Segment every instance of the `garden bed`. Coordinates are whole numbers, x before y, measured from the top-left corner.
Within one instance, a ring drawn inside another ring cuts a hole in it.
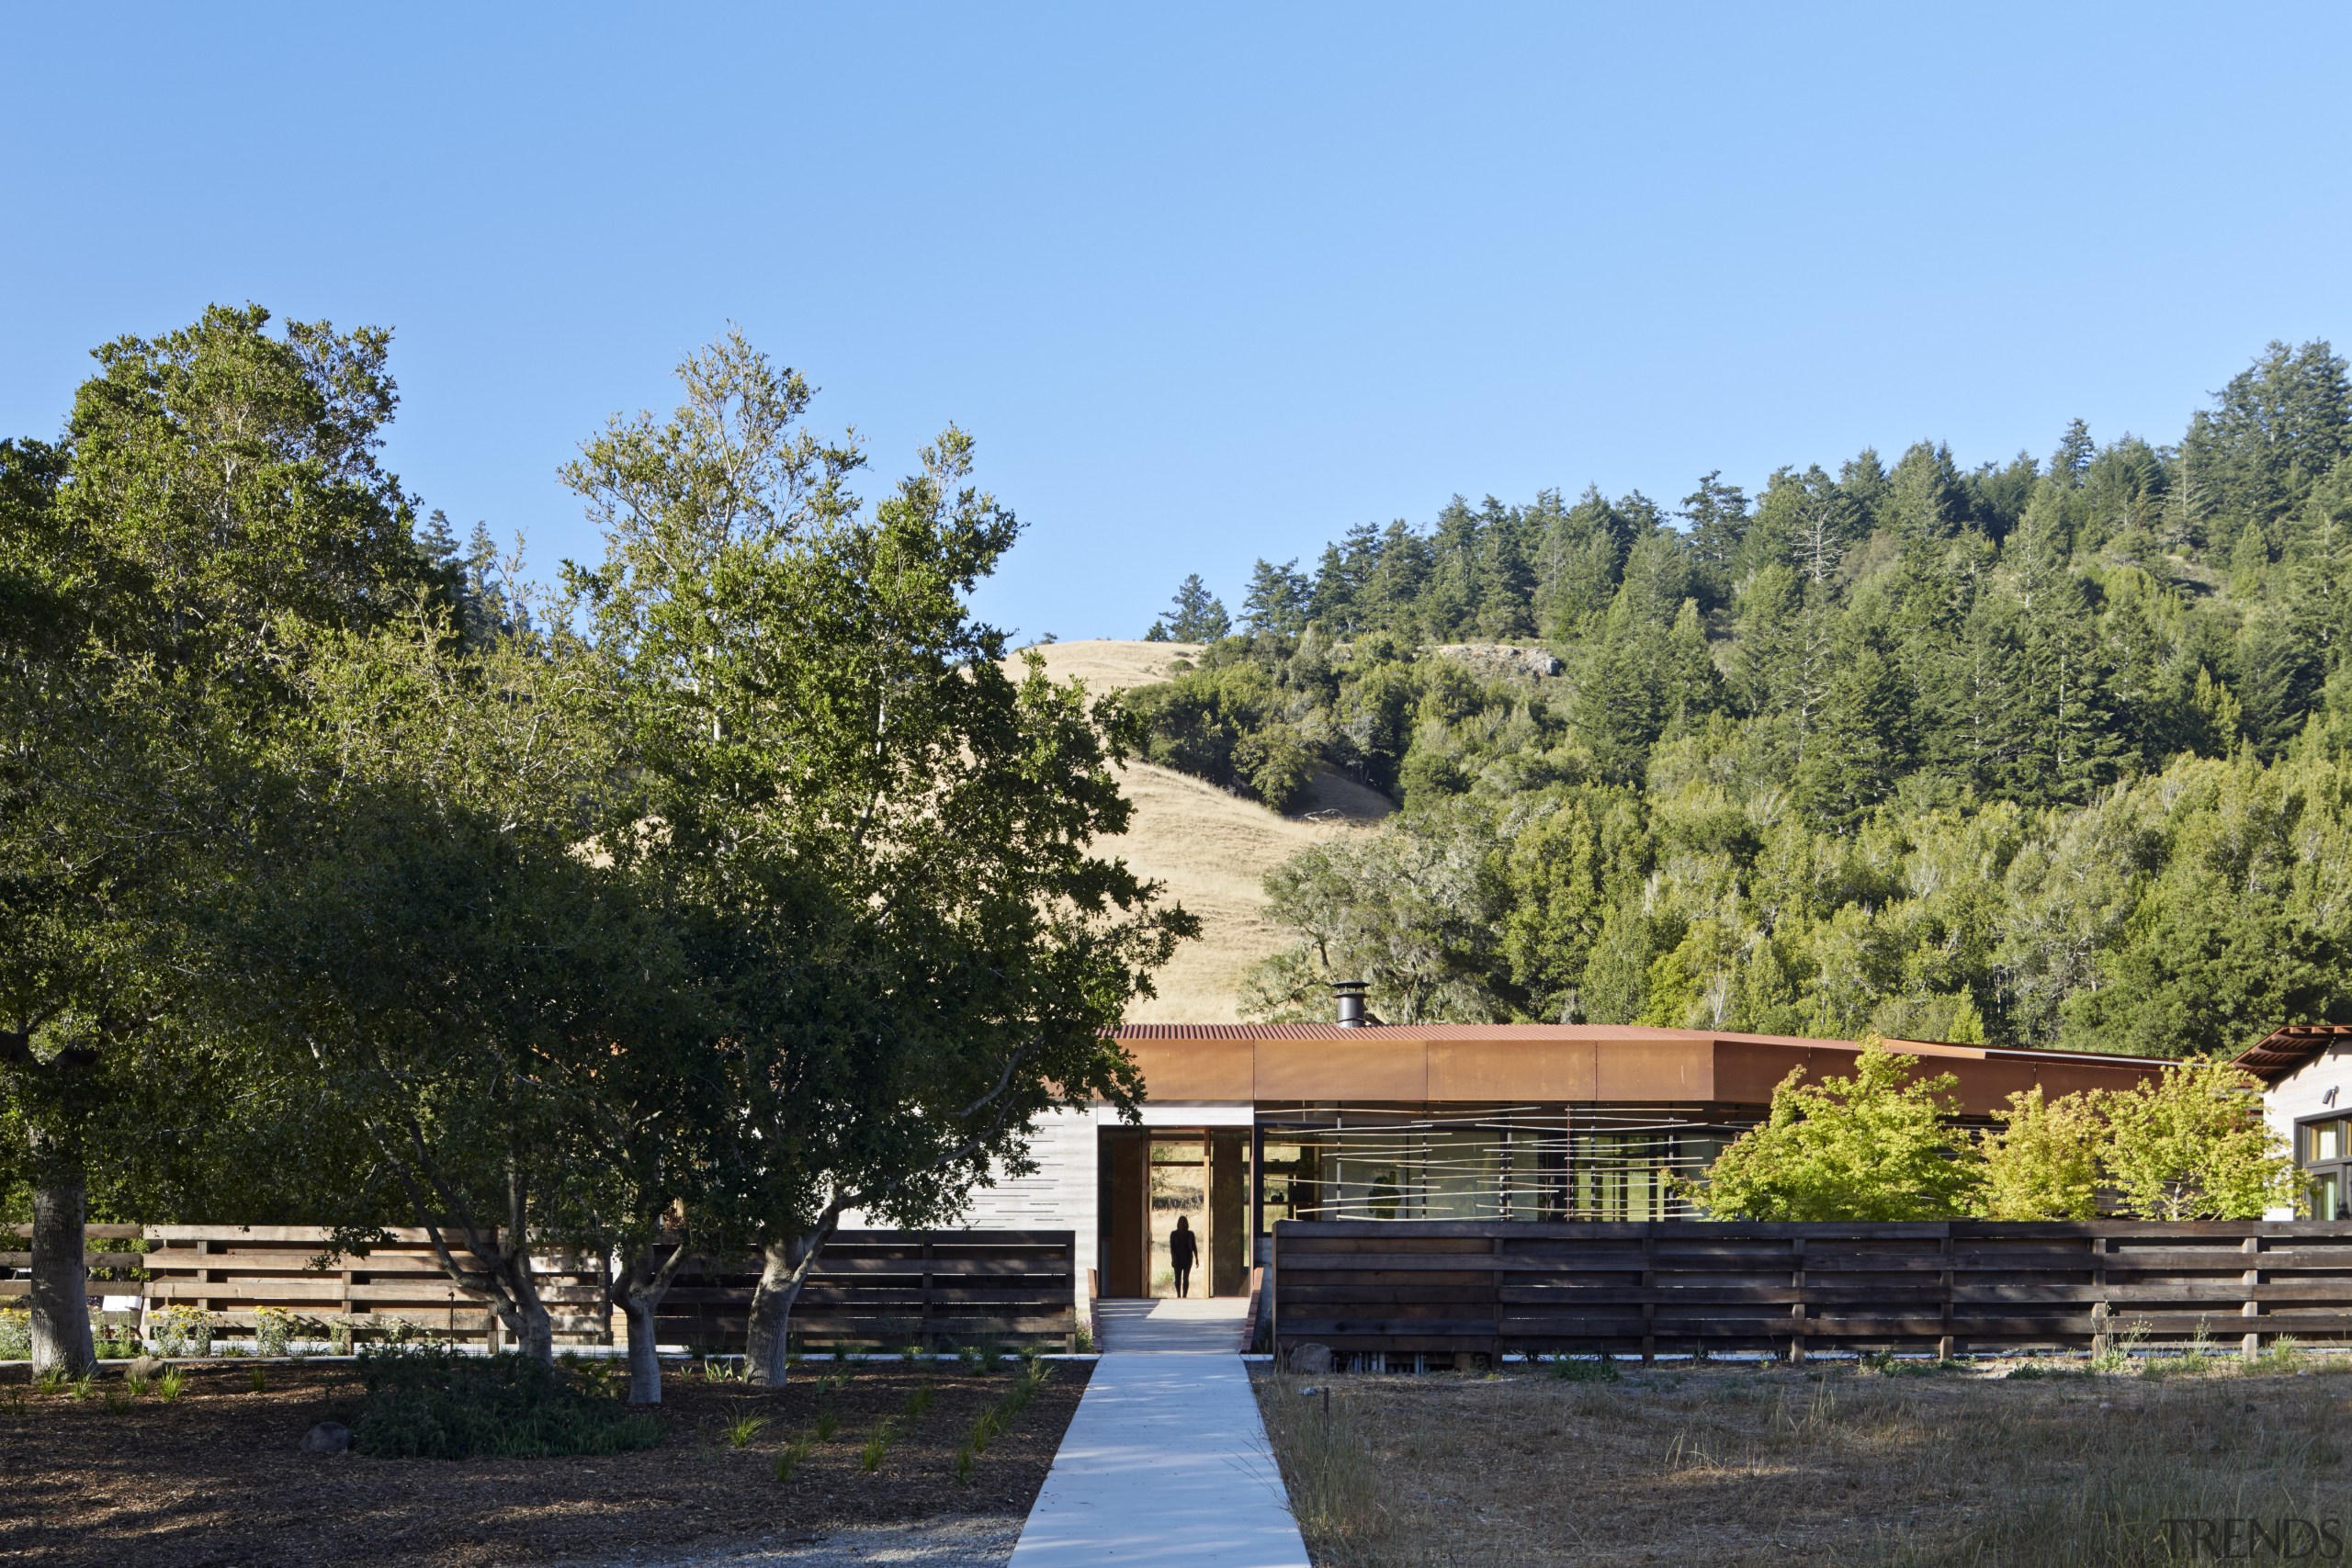
[[[1514,1364],[1502,1374],[1289,1376],[1261,1370],[1256,1387],[1290,1491],[1317,1568],[1491,1564],[2131,1564],[2191,1561],[2193,1540],[2178,1532],[2166,1551],[2165,1519],[2195,1520],[2333,1520],[2352,1540],[2352,1477],[2345,1464],[2352,1396],[2352,1357],[2286,1353],[2245,1370],[2234,1358],[2164,1358],[2098,1374],[2079,1359],[1958,1366],[1920,1361],[1805,1367],[1719,1362],[1672,1369],[1581,1361],[1554,1369]]]
[[[102,1372],[87,1398],[36,1391],[18,1371],[0,1389],[0,1557],[61,1564],[500,1564],[654,1562],[723,1548],[804,1541],[838,1529],[973,1516],[1017,1521],[1027,1514],[1092,1367],[1091,1362],[1053,1362],[1043,1387],[958,1481],[956,1457],[978,1416],[1013,1386],[1016,1371],[978,1376],[959,1363],[865,1362],[827,1393],[817,1383],[843,1370],[829,1361],[809,1365],[782,1392],[675,1372],[664,1380],[664,1441],[646,1450],[571,1458],[453,1461],[301,1455],[297,1445],[316,1421],[355,1422],[359,1384],[348,1366],[269,1364],[255,1393],[250,1361],[191,1367],[177,1399],[128,1394],[119,1371]],[[832,1410],[838,1429],[809,1445],[786,1483],[774,1479],[778,1453],[814,1427],[821,1404]],[[886,1417],[898,1432],[875,1470],[864,1469],[864,1449]],[[922,1415],[906,1416],[910,1396],[926,1382],[933,1391]],[[738,1448],[739,1423],[765,1421]]]

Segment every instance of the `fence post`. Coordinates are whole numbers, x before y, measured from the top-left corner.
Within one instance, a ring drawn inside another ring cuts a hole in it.
[[[1503,1346],[1502,1342],[1503,1291],[1508,1276],[1500,1266],[1506,1250],[1506,1236],[1500,1232],[1493,1238],[1491,1250],[1498,1265],[1490,1276],[1492,1316],[1490,1321],[1489,1371],[1499,1372],[1502,1368]]]
[[[1650,1222],[1645,1222],[1643,1234],[1642,1310],[1643,1321],[1642,1359],[1644,1366],[1654,1365],[1656,1357],[1655,1320],[1656,1307],[1656,1237]]]
[[[2242,1284],[2245,1296],[2241,1311],[2242,1318],[2259,1319],[2260,1304],[2256,1296],[2261,1275],[2258,1262],[2262,1242],[2260,1235],[2249,1235],[2242,1242],[2242,1250],[2247,1262],[2242,1275]],[[2258,1329],[2249,1329],[2242,1337],[2241,1352],[2243,1359],[2250,1361],[2259,1358],[2262,1335]]]
[[[1940,1245],[1941,1334],[1938,1345],[1938,1358],[1940,1362],[1952,1360],[1954,1347],[1954,1333],[1955,1247],[1951,1226],[1948,1222],[1944,1226]]]
[[[921,1260],[922,1266],[922,1292],[917,1338],[926,1351],[933,1348],[933,1328],[934,1281],[933,1268],[933,1231],[927,1229],[922,1233]]]
[[[2111,1311],[2106,1297],[2107,1283],[2106,1260],[2111,1250],[2111,1237],[2101,1234],[2092,1239],[2092,1269],[2094,1288],[2097,1293],[2092,1311],[2093,1327],[2091,1348],[2094,1356],[2104,1356],[2111,1347],[2109,1325]]]
[[[1274,1365],[1279,1371],[1283,1364],[1279,1328],[1279,1248],[1280,1223],[1270,1228],[1266,1285],[1269,1330],[1268,1341]],[[1107,1348],[1098,1343],[1098,1350]]]
[[[1792,1238],[1792,1268],[1789,1283],[1799,1294],[1792,1307],[1792,1335],[1790,1344],[1790,1362],[1800,1365],[1806,1358],[1804,1329],[1807,1310],[1804,1292],[1806,1283],[1805,1266],[1805,1237],[1799,1235]]]

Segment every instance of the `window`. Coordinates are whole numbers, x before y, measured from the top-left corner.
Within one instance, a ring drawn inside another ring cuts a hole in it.
[[[2298,1123],[2294,1143],[2297,1161],[2305,1172],[2309,1217],[2330,1222],[2346,1217],[2346,1201],[2352,1201],[2352,1119],[2332,1116]]]

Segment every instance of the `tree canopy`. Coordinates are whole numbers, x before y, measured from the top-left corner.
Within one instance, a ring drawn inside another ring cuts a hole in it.
[[[2281,1021],[2352,1021],[2352,912],[2336,897],[2352,844],[2352,380],[2328,344],[2271,345],[2167,446],[2069,424],[2051,455],[1965,468],[1940,444],[1775,470],[1754,496],[1710,472],[1673,508],[1639,494],[1452,503],[1427,527],[1359,525],[1325,549],[1312,572],[1258,562],[1243,630],[1206,648],[1190,671],[1134,694],[1151,758],[1282,807],[1317,766],[1344,772],[1403,805],[1374,846],[1314,848],[1270,882],[1273,913],[1297,942],[1254,978],[1261,1016],[1321,1017],[1324,980],[1367,977],[1384,1017],[1611,1021],[2193,1055],[2235,1048]]]

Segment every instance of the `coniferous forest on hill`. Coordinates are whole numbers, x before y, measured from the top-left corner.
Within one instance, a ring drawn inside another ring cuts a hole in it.
[[[2184,1055],[2234,1050],[2278,1023],[2352,1018],[2352,403],[2345,359],[2316,343],[2269,345],[2166,446],[2068,426],[2049,456],[1963,468],[1943,445],[1777,470],[1753,497],[1711,473],[1672,508],[1640,494],[1450,504],[1430,526],[1355,527],[1307,569],[1261,561],[1236,618],[1190,579],[1153,636],[1206,642],[1193,670],[1136,694],[1153,760],[1283,807],[1324,764],[1389,793],[1404,808],[1379,830],[1309,850],[1269,876],[1272,913],[1298,941],[1255,973],[1245,1010],[1266,1018],[1325,1017],[1325,981],[1361,977],[1389,1021],[1582,1021]]]

